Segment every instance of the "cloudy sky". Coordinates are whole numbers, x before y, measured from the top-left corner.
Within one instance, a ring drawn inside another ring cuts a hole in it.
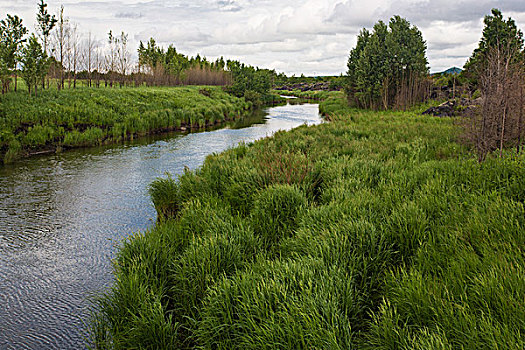
[[[77,25],[81,33],[91,32],[101,40],[106,38],[109,30],[119,33],[123,31],[129,34],[131,47],[136,48],[140,40],[146,41],[152,36],[162,45],[174,44],[178,51],[188,55],[202,54],[211,59],[221,56],[240,60],[249,64],[291,74],[320,75],[332,75],[344,73],[349,50],[355,45],[357,32],[364,27],[370,28],[379,19],[386,20],[396,14],[406,18],[421,30],[428,46],[427,55],[432,73],[454,66],[462,67],[479,40],[483,26],[482,19],[494,7],[501,8],[505,17],[513,17],[521,29],[525,29],[525,0],[505,0],[499,1],[477,0],[233,0],[110,0],[106,1],[48,0],[49,10],[56,13],[60,5],[64,5],[65,13]],[[36,0],[0,0],[0,16],[4,18],[6,13],[18,14],[32,31],[35,27]]]

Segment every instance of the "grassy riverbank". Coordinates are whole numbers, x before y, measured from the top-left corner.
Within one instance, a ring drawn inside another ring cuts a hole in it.
[[[63,148],[81,147],[119,141],[150,133],[186,129],[197,129],[216,124],[245,115],[251,108],[251,103],[228,94],[216,87],[144,87],[140,88],[84,88],[42,91],[38,97],[29,97],[23,92],[0,95],[0,160],[8,162],[19,157],[40,151],[53,151]]]
[[[207,158],[201,169],[183,174],[179,179],[165,178],[151,184],[151,195],[161,221],[146,233],[138,233],[122,243],[115,261],[116,282],[109,293],[99,299],[93,325],[93,340],[99,348],[299,349],[495,349],[525,348],[525,253],[525,157],[508,155],[503,159],[489,159],[482,165],[455,141],[457,130],[452,119],[422,116],[415,112],[372,112],[347,109],[339,99],[328,100],[331,122],[312,127],[305,126]]]

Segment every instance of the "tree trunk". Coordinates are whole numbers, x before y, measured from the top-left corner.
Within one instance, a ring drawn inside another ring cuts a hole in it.
[[[518,134],[517,149],[517,153],[519,154],[521,150],[521,139],[523,131],[522,129],[523,125],[523,106],[524,102],[523,97],[523,86],[520,86],[520,108],[518,122]]]

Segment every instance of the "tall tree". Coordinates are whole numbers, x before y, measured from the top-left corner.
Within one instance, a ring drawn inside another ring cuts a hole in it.
[[[351,50],[347,66],[348,67],[346,88],[349,102],[360,107],[373,108],[388,108],[393,107],[404,108],[422,99],[424,78],[428,72],[428,63],[425,55],[426,51],[426,44],[419,30],[405,19],[395,15],[387,25],[381,21],[375,24],[372,33],[364,29],[359,34],[356,47]]]
[[[63,89],[65,80],[64,75],[64,68],[66,56],[67,46],[67,40],[69,35],[70,27],[68,18],[64,16],[64,8],[65,7],[61,6],[58,14],[57,29],[54,33],[55,52],[55,56],[59,64],[60,75],[58,85],[58,89]]]
[[[29,95],[34,90],[35,97],[37,94],[37,88],[39,80],[45,76],[48,68],[48,61],[47,56],[37,38],[33,33],[22,50],[22,58],[21,62],[22,66],[22,75],[28,87]]]
[[[11,70],[15,76],[15,81],[14,90],[17,91],[17,67],[20,57],[22,45],[26,40],[24,37],[28,32],[27,28],[22,24],[22,20],[17,16],[12,16],[8,14],[6,19],[0,21],[0,26],[1,40],[4,46],[3,58],[8,70]]]
[[[38,8],[37,19],[39,31],[42,38],[44,52],[47,56],[47,49],[48,39],[50,35],[52,30],[57,22],[57,20],[54,15],[50,15],[47,10],[47,5],[44,0],[40,0],[40,3],[38,3]],[[42,78],[42,88],[46,87],[45,86],[44,78]]]
[[[117,63],[118,52],[119,38],[113,35],[112,31],[110,29],[108,36],[109,52],[106,57],[106,76],[109,76],[110,79],[109,84],[112,88],[115,77],[115,74]],[[107,81],[106,84],[107,86]]]
[[[118,39],[117,56],[118,72],[121,76],[121,83],[120,81],[121,88],[124,83],[123,79],[125,79],[127,73],[130,66],[131,56],[128,47],[128,34],[121,32],[120,38]]]
[[[5,59],[8,55],[8,51],[7,47],[3,41],[0,41],[0,79],[2,94],[6,93],[8,91],[9,85],[11,81],[10,72],[7,60]]]
[[[523,59],[523,50],[524,40],[522,31],[518,29],[515,22],[512,18],[504,19],[502,13],[499,9],[492,9],[491,14],[484,17],[484,27],[481,40],[478,45],[465,65],[462,73],[470,82],[474,90],[478,87],[480,76],[486,70],[489,55],[493,52],[509,52],[513,57],[513,61],[519,60]]]
[[[475,88],[479,88],[482,99],[482,105],[470,113],[470,118],[465,118],[466,127],[465,138],[476,148],[480,161],[484,160],[489,153],[499,149],[500,158],[504,154],[503,149],[509,147],[516,147],[517,152],[520,152],[525,134],[523,108],[525,103],[523,91],[525,90],[525,60],[523,35],[516,27],[514,20],[510,18],[504,20],[500,10],[493,9],[491,15],[485,17],[485,25],[482,38],[477,49],[473,53],[466,66],[466,74]]]
[[[91,32],[89,32],[84,47],[84,55],[83,53],[85,63],[85,67],[88,74],[88,86],[91,87],[92,85],[92,77],[94,62],[95,49],[96,45],[96,41],[92,36]]]

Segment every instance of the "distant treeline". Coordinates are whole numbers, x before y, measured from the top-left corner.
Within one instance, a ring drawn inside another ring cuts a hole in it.
[[[55,89],[74,88],[82,84],[91,87],[158,86],[191,85],[227,85],[233,94],[240,97],[244,96],[256,104],[263,103],[268,98],[270,88],[275,82],[286,79],[285,74],[278,74],[275,70],[261,69],[244,64],[238,61],[226,60],[222,57],[212,61],[198,54],[194,58],[179,53],[172,44],[166,49],[158,45],[152,37],[146,44],[140,42],[137,61],[133,60],[127,33],[117,34],[110,30],[105,42],[93,37],[91,33],[81,34],[78,25],[74,23],[65,15],[63,6],[54,14],[50,14],[44,0],[39,0],[37,16],[37,31],[31,35],[18,16],[9,14],[0,23],[0,81],[3,93],[18,90],[18,75],[22,76],[28,92],[35,95],[42,89],[57,88]]]

